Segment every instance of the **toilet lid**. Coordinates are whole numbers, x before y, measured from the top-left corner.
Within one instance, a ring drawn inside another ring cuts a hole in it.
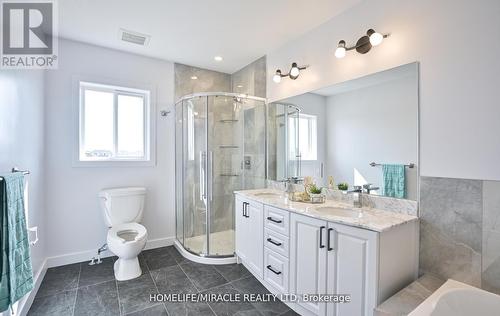
[[[140,240],[146,237],[147,232],[145,227],[137,223],[127,223],[123,224],[112,226],[108,232],[108,238],[110,238],[123,243],[132,242]]]

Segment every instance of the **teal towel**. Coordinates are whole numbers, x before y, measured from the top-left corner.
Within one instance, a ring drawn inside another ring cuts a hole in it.
[[[0,313],[6,310],[13,304],[33,289],[33,276],[28,237],[26,225],[24,206],[24,177],[22,173],[13,173],[11,174],[2,175],[3,180],[0,181],[0,193],[1,229],[0,236],[1,258],[0,263],[1,267],[0,286]]]
[[[400,198],[405,198],[406,196],[405,166],[400,164],[382,164],[383,176],[383,195],[386,196]]]

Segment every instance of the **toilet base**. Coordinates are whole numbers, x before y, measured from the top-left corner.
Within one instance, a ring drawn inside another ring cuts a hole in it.
[[[114,272],[116,280],[123,281],[133,279],[141,276],[142,272],[139,263],[138,257],[128,259],[123,259],[119,258],[114,264]]]

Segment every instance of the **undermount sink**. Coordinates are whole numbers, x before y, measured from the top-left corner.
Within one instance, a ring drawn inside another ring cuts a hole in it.
[[[327,212],[331,214],[331,215],[343,217],[354,218],[358,218],[362,217],[362,212],[355,210],[345,209],[341,208],[324,206],[325,207],[317,207],[316,210],[320,212]]]
[[[282,197],[282,194],[269,192],[263,192],[261,193],[256,193],[253,195],[257,197],[268,198],[277,198]]]

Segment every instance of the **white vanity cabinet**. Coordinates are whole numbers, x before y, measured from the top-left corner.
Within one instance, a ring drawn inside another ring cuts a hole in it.
[[[376,307],[376,298],[374,294],[376,290],[376,254],[377,232],[337,224],[297,214],[291,214],[290,275],[290,292],[297,295],[334,293],[339,294],[350,294],[352,302],[342,304],[329,304],[314,302],[297,302],[300,306],[315,315],[370,315],[370,308]]]
[[[290,267],[290,293],[299,295],[304,294],[311,294],[326,293],[327,277],[327,252],[325,234],[327,227],[326,221],[295,214],[291,214]],[[326,311],[326,304],[321,304],[314,302],[299,302],[298,304],[315,315],[325,315]]]
[[[235,250],[236,254],[256,276],[263,278],[263,241],[264,235],[263,208],[263,204],[251,200],[243,199],[237,196],[235,206]]]
[[[418,221],[414,220],[395,225],[381,232],[325,220],[316,216],[303,215],[290,210],[256,202],[242,195],[236,194],[236,253],[248,269],[274,294],[295,294],[300,298],[302,294],[329,294],[350,295],[351,302],[345,303],[328,303],[302,300],[286,303],[297,312],[302,315],[337,316],[372,316],[377,305],[416,279],[418,271]]]

